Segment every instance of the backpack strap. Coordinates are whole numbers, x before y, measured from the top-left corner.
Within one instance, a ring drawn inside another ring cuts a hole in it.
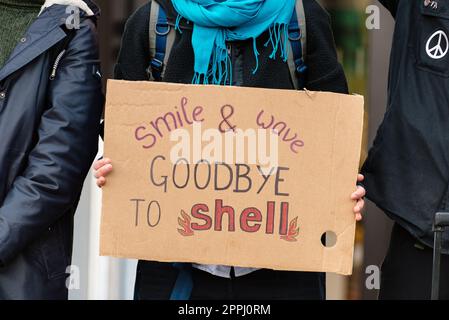
[[[170,300],[178,301],[181,300],[190,300],[193,289],[192,266],[192,264],[188,263],[174,263],[173,266],[178,270],[178,274],[173,288],[171,293]]]
[[[307,51],[307,31],[306,20],[305,11],[304,7],[303,0],[297,0],[296,3],[296,8],[295,8],[297,15],[297,19],[298,19],[301,32],[302,53],[304,61],[306,61]]]
[[[306,21],[304,9],[303,0],[297,0],[292,18],[288,28],[289,32],[289,37],[291,50],[289,50],[288,64],[292,81],[295,89],[303,89],[305,85],[305,79],[307,68],[305,61],[307,54],[307,38]]]
[[[175,35],[172,31],[172,27],[168,24],[166,13],[156,0],[150,0],[149,36],[150,58],[150,63],[147,70],[150,80],[157,81],[161,81],[164,75],[165,69],[168,59],[170,50],[173,45]]]

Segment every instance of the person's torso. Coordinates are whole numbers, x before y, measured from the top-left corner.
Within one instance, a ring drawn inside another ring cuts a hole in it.
[[[433,238],[432,227],[434,215],[438,210],[449,209],[446,204],[449,200],[449,40],[449,0],[428,1],[420,0],[401,0],[398,5],[390,66],[388,106],[385,117],[363,170],[366,176],[365,184],[370,198],[383,209],[389,212],[414,235],[430,245]],[[449,238],[444,245],[449,249]]]

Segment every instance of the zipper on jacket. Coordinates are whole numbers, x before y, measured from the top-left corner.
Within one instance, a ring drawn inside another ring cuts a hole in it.
[[[56,59],[54,63],[50,77],[50,79],[51,81],[55,79],[56,77],[57,70],[60,63],[66,51],[67,50],[64,50],[60,52]]]

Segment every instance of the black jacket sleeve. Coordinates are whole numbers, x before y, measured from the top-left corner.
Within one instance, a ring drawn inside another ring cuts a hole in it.
[[[396,15],[397,10],[398,6],[400,0],[378,0],[385,8],[389,10],[393,17],[397,16]]]
[[[36,135],[37,142],[30,152],[27,164],[21,176],[17,177],[0,208],[0,260],[2,264],[7,264],[30,243],[56,222],[65,214],[73,212],[79,199],[83,183],[97,151],[100,119],[103,107],[102,83],[99,75],[99,59],[95,27],[92,21],[87,20],[82,23],[67,48],[59,67],[56,79],[49,84],[47,93],[49,107],[41,116],[38,131]]]
[[[148,3],[139,8],[128,20],[126,24],[118,59],[115,69],[114,75],[115,79],[135,81],[141,81],[148,80],[148,75],[146,72],[150,62],[149,51],[149,29],[150,3]],[[130,48],[134,48],[134,50],[130,50]]]
[[[348,87],[346,78],[342,66],[338,61],[334,39],[332,31],[330,16],[321,6],[316,0],[304,0],[304,8],[306,17],[307,39],[307,53],[306,62],[308,70],[305,88],[314,91],[326,91],[338,93],[348,93]]]

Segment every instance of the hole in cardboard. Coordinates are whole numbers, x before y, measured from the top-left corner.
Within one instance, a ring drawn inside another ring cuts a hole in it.
[[[323,233],[321,238],[321,242],[324,247],[330,248],[335,246],[337,242],[337,236],[335,232],[331,231],[326,231],[328,232]]]

